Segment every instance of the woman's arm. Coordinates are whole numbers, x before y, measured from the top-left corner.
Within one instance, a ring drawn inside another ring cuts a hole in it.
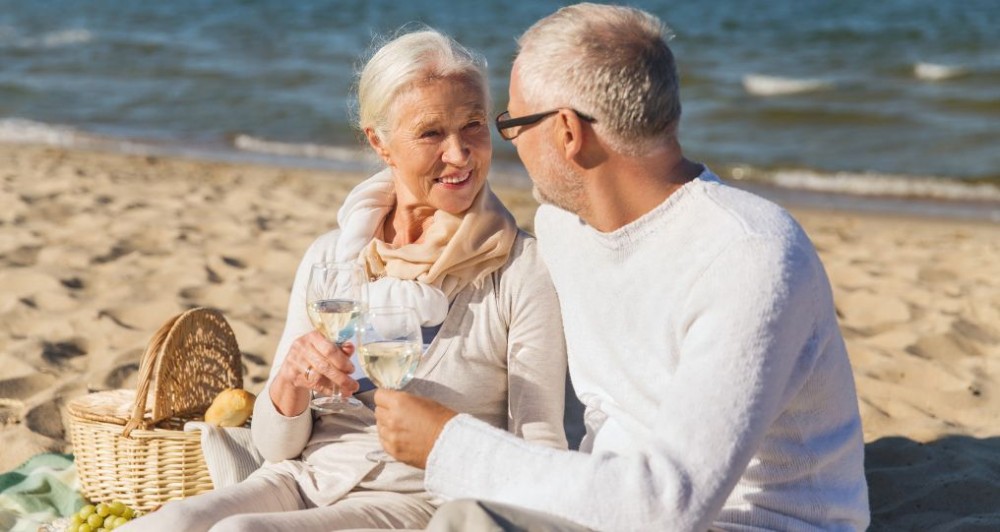
[[[511,252],[516,255],[501,276],[500,312],[507,317],[508,329],[507,355],[508,367],[508,430],[526,440],[557,448],[566,449],[567,445],[563,422],[567,368],[565,343],[558,300],[547,270],[537,253],[536,241],[522,233]]]
[[[306,311],[305,300],[306,284],[313,263],[332,259],[340,231],[332,231],[320,237],[309,247],[298,267],[289,300],[285,327],[277,348],[268,382],[255,406],[252,427],[253,441],[264,458],[272,463],[299,456],[309,440],[312,430],[312,417],[308,405],[310,397],[310,387],[318,384],[316,375],[312,376],[312,383],[304,379],[304,370],[308,365],[319,366],[319,362],[310,365],[310,357],[325,349],[335,348],[314,332]]]

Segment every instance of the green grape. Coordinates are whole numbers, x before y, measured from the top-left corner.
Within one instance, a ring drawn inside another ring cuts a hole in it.
[[[96,506],[88,504],[79,510],[79,515],[85,520],[92,514],[96,512]]]
[[[125,511],[126,506],[123,502],[119,501],[113,501],[110,506],[110,511],[112,515],[119,516],[123,516]]]
[[[79,525],[76,532],[92,532],[94,529],[86,523],[84,523]]]
[[[93,529],[100,528],[104,521],[104,518],[96,514],[91,514],[87,519],[87,524]]]
[[[127,523],[129,519],[122,516],[123,517],[117,517],[115,520],[115,526],[116,528],[122,526]]]
[[[134,517],[138,517],[138,516],[137,512],[130,507],[126,506],[122,515],[126,520],[130,520]]]
[[[109,515],[110,509],[108,505],[104,503],[99,503],[96,507],[96,511],[97,515],[101,517],[105,517]]]
[[[84,518],[82,517],[81,516],[79,512],[77,513],[72,515],[71,520],[71,526],[73,527],[77,527],[84,522]]]

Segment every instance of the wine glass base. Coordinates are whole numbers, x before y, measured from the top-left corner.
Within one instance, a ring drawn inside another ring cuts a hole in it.
[[[398,461],[385,451],[381,449],[378,450],[369,452],[365,456],[366,459],[372,462],[383,463],[393,463]]]
[[[359,409],[364,407],[363,403],[354,398],[318,397],[311,400],[310,407],[314,410],[324,413],[340,413]]]

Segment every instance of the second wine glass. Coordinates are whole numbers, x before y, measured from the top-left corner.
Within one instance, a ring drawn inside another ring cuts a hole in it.
[[[361,267],[353,263],[317,263],[312,266],[307,288],[306,306],[309,318],[313,326],[332,342],[341,346],[355,335],[358,316],[367,304],[367,280]],[[344,398],[339,389],[335,385],[333,394],[328,396],[314,393],[311,402],[311,408],[323,412],[340,412],[364,406],[355,398]]]
[[[358,332],[360,360],[363,369],[374,384],[381,388],[397,390],[405,386],[413,377],[422,357],[422,335],[418,316],[414,308],[398,306],[369,308],[361,313]],[[384,449],[367,453],[366,459],[377,462],[391,462],[395,461]]]

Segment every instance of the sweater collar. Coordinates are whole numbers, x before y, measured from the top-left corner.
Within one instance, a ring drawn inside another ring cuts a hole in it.
[[[609,249],[616,249],[629,246],[671,219],[684,201],[696,189],[707,183],[718,183],[722,181],[704,164],[703,169],[699,175],[676,190],[665,199],[662,203],[632,222],[610,232],[601,232],[579,219],[585,231],[596,242]]]

